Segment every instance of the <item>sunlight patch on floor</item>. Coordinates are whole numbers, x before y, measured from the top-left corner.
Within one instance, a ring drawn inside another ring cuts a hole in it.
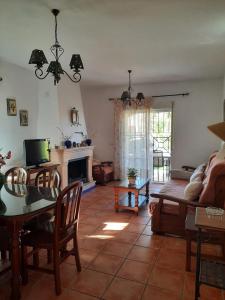
[[[105,223],[105,228],[104,226],[103,230],[113,230],[118,231],[122,230],[126,227],[127,227],[129,223],[112,222],[111,222],[105,222],[104,225]]]
[[[90,235],[86,237],[90,238],[101,239],[102,240],[107,239],[111,239],[115,237],[111,235]]]

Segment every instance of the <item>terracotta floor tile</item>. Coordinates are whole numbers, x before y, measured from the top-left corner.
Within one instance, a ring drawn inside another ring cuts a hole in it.
[[[183,272],[179,272],[172,270],[155,266],[152,271],[149,280],[149,284],[155,286],[176,292],[177,295],[181,295],[182,290],[184,282],[184,274]]]
[[[92,262],[88,267],[90,269],[91,269],[105,273],[110,274],[115,274],[121,265],[123,261],[123,258],[116,256],[104,253],[101,252]]]
[[[178,253],[178,251],[182,253],[186,253],[186,240],[181,238],[165,237],[164,236],[163,242],[163,246],[164,248],[169,249],[176,250]]]
[[[91,238],[87,237],[84,241],[80,242],[79,243],[79,248],[81,249],[85,249],[89,250],[90,249],[94,251],[98,251],[104,248],[105,245],[107,241],[102,239]]]
[[[156,248],[158,249],[162,246],[163,242],[162,238],[160,236],[154,235],[148,236],[150,235],[141,235],[134,244],[144,247]]]
[[[181,299],[180,296],[176,295],[176,293],[175,293],[170,290],[163,289],[155,286],[148,285],[145,290],[143,296],[142,300],[179,300]]]
[[[185,271],[185,264],[186,254],[182,253],[178,250],[168,249],[164,248],[160,250],[159,255],[157,259],[156,264],[161,267],[165,267],[174,270],[180,270]]]
[[[145,228],[145,225],[141,224],[136,224],[130,223],[125,229],[125,231],[137,233],[142,233]]]
[[[81,264],[83,268],[86,268],[95,258],[99,253],[99,251],[97,251],[86,249],[80,249],[79,251]],[[68,264],[76,265],[75,264],[75,257],[71,255],[64,261]]]
[[[109,285],[112,279],[112,276],[107,274],[102,273],[90,270],[86,270],[82,272],[81,273],[75,280],[71,282],[70,287],[71,288],[79,292],[94,296],[99,297],[104,293],[106,289]]]
[[[135,260],[152,264],[154,263],[156,259],[158,254],[158,250],[155,249],[142,247],[138,246],[134,246],[131,250],[127,258],[133,260]]]
[[[130,219],[131,223],[136,224],[140,224],[147,225],[150,220],[150,217],[149,216],[145,217],[141,216],[133,216],[131,220]]]
[[[117,277],[121,277],[125,279],[137,281],[142,283],[146,283],[150,275],[150,272],[152,268],[152,265],[136,261],[129,260],[125,260],[125,261],[117,274]]]
[[[63,290],[61,295],[56,297],[51,298],[53,299],[48,299],[51,300],[82,300],[94,300],[98,299],[98,298],[85,294],[80,293],[76,291],[72,290],[64,289],[66,290]]]
[[[125,243],[134,244],[138,237],[139,237],[139,233],[128,232],[124,231],[125,232],[121,232],[119,235],[118,234],[115,238],[116,241]]]
[[[135,282],[116,277],[113,281],[110,286],[107,290],[103,297],[103,299],[110,300],[120,300],[118,299],[125,300],[140,300],[144,289],[144,285],[140,283]]]
[[[183,299],[185,300],[194,299],[195,291],[195,275],[194,273],[186,272],[185,274],[183,295]],[[209,286],[203,285],[201,285],[200,292],[200,299],[203,300],[223,300],[222,290],[214,288]]]
[[[132,244],[123,243],[115,241],[111,241],[106,244],[102,251],[106,253],[122,257],[126,257],[131,249],[132,248]]]
[[[151,230],[151,226],[147,225],[146,226],[143,232],[142,233],[142,234],[147,235],[152,235],[153,233]]]

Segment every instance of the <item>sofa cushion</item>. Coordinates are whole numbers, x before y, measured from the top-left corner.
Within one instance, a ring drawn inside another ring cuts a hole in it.
[[[193,173],[190,178],[190,182],[198,181],[202,181],[204,176],[204,173],[203,172],[198,170],[197,168]]]
[[[184,199],[191,201],[198,199],[199,196],[203,188],[203,183],[200,181],[196,181],[198,180],[190,182],[185,188],[184,191]]]

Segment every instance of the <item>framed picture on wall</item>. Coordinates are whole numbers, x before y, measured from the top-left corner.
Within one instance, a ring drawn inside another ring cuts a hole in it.
[[[20,115],[20,126],[28,126],[28,111],[26,110],[21,110],[19,111]]]
[[[12,99],[8,98],[6,99],[7,103],[7,114],[10,116],[15,116],[17,115],[16,100],[17,99]]]

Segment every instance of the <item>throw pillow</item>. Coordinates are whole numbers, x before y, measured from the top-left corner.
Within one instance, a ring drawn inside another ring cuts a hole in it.
[[[200,181],[194,181],[190,182],[185,188],[184,193],[184,199],[187,200],[191,201],[196,200],[199,196],[203,188],[203,183]]]
[[[197,181],[202,181],[203,179],[204,173],[200,171],[197,169],[193,172],[193,173],[190,178],[190,182]]]

